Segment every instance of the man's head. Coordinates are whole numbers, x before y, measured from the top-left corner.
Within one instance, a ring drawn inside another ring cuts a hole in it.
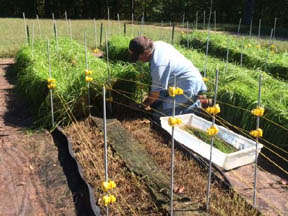
[[[138,60],[145,62],[147,62],[150,60],[153,49],[153,41],[150,39],[144,36],[140,36],[131,40],[129,44],[129,51],[131,59],[130,60],[131,62],[135,62]]]

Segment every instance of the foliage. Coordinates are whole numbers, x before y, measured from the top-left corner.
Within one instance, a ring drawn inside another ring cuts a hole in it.
[[[266,67],[266,72],[270,73],[272,76],[286,80],[288,80],[288,50],[280,50],[275,44],[271,44],[266,40],[255,40],[254,38],[230,36],[225,34],[216,34],[210,32],[210,38],[209,43],[208,54],[216,57],[222,59],[226,59],[228,47],[229,47],[229,61],[234,63],[240,64],[241,58],[241,52],[242,54],[242,64],[247,67],[253,69],[259,68],[264,71]],[[188,44],[192,47],[201,51],[206,52],[208,33],[195,31],[191,34],[182,36],[181,43],[183,46]],[[265,63],[267,58],[267,64]]]
[[[51,66],[51,77],[56,80],[56,88],[53,92],[55,118],[57,122],[68,120],[67,122],[72,121],[67,119],[67,109],[70,109],[76,117],[82,117],[88,114],[87,110],[87,84],[85,81],[85,71],[86,67],[85,60],[85,51],[84,47],[76,42],[69,39],[58,39],[58,41],[52,40],[50,44],[49,54]],[[19,93],[26,97],[31,103],[35,112],[38,113],[38,119],[42,119],[39,123],[43,126],[49,125],[50,119],[50,100],[49,91],[47,87],[47,80],[49,77],[49,68],[47,50],[47,41],[41,40],[35,42],[34,46],[25,46],[17,52],[16,60],[17,80],[16,87]],[[134,82],[139,79],[138,74],[140,73],[134,65],[123,63],[112,64],[108,66],[104,60],[94,57],[91,52],[88,52],[88,68],[93,71],[92,76],[94,81],[90,84],[91,102],[95,105],[101,103],[100,97],[102,93],[102,86],[106,84],[114,89],[123,91],[131,97],[137,100],[137,84]],[[114,94],[113,99],[119,102],[123,102],[127,101],[127,96],[126,98],[119,94]],[[118,85],[125,80],[131,83],[128,85]],[[98,112],[101,107],[94,107]]]

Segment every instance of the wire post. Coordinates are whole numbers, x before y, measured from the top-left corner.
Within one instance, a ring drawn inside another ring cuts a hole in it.
[[[87,45],[86,36],[86,32],[84,32],[84,38],[85,54],[85,59],[86,71],[90,70],[89,69],[88,61],[87,50]],[[88,108],[89,118],[91,115],[91,109],[90,94],[90,82],[87,82],[87,86],[88,102]]]
[[[52,13],[53,24],[54,30],[54,34],[56,42],[56,48],[58,51],[58,45],[57,34],[57,30],[56,21],[54,17],[54,13]]]
[[[224,73],[228,72],[227,71],[228,66],[229,54],[230,44],[230,40],[228,37],[227,46],[227,50],[226,57],[225,68]]]
[[[119,35],[121,32],[120,19],[119,13],[117,13],[118,26],[119,30]]]
[[[109,65],[109,49],[108,45],[109,46],[107,38],[107,32],[105,32],[106,47],[107,59],[106,58],[107,62],[107,67],[108,75],[108,79],[107,81],[110,86],[111,83],[111,73]],[[109,104],[109,110],[111,114],[112,112],[112,101],[110,99],[110,101]],[[108,93],[109,94],[109,98],[111,99],[112,97],[111,92],[110,90]]]
[[[32,28],[32,37],[31,42],[32,40],[31,44],[32,50],[32,57],[34,54],[34,36],[35,26],[33,21]]]
[[[267,49],[266,59],[265,62],[264,71],[267,72],[267,65],[270,49],[270,48],[272,41],[273,31],[273,27],[271,30],[269,42]]]
[[[256,207],[256,201],[257,185],[257,154],[258,144],[259,140],[257,136],[256,138],[256,142],[255,153],[255,161],[254,178],[254,185],[253,202],[253,206]],[[261,83],[262,75],[260,72],[259,78],[259,82],[258,99],[258,107],[260,107],[261,103]],[[257,115],[256,124],[256,130],[260,129],[259,128],[260,121],[260,117],[258,116]]]
[[[95,17],[94,20],[94,30],[95,44],[95,50],[97,47],[97,27]]]
[[[250,25],[250,29],[249,34],[251,38],[252,35],[252,28],[253,22],[253,18],[251,18]]]
[[[53,88],[49,89],[50,95],[50,101],[51,109],[51,113],[52,127],[54,128],[55,123],[54,122],[54,117],[53,102],[53,91],[52,89]],[[51,68],[50,55],[49,44],[49,40],[48,38],[47,45],[47,53],[48,57],[49,73],[49,77],[51,80],[52,76]]]
[[[171,43],[174,44],[174,35],[175,27],[175,23],[173,22],[172,28],[172,32]]]
[[[258,39],[260,39],[261,29],[261,19],[259,19],[258,33]]]
[[[42,37],[42,35],[40,23],[38,14],[37,13],[36,17],[38,25],[39,32],[40,36],[41,39]]]
[[[67,35],[69,35],[69,29],[68,20],[67,11],[65,11],[65,20],[67,28]]]
[[[171,136],[172,134],[171,147],[171,169],[170,186],[170,215],[172,216],[174,215],[173,206],[174,198],[173,200],[174,192],[173,190],[174,186],[174,126],[172,126],[172,131]],[[176,103],[175,100],[175,96],[173,99],[173,110],[172,115],[174,119],[175,113],[175,107]],[[174,88],[176,88],[176,74],[174,77]]]
[[[105,182],[108,182],[108,155],[107,138],[107,132],[106,115],[106,95],[105,86],[103,86],[103,110],[104,132],[104,159],[105,175]],[[107,205],[106,210],[106,215],[108,216],[109,214],[109,209]]]
[[[240,53],[241,51],[240,58],[240,67],[242,67],[243,61],[243,56],[244,42],[244,37],[242,36],[241,44],[240,51],[241,49]]]
[[[207,198],[206,207],[207,211],[209,210],[210,198],[211,179],[212,162],[212,153],[214,141],[214,136],[211,137],[210,153],[209,168],[208,177],[207,194]],[[218,78],[219,72],[217,68],[216,70],[216,78],[215,87],[214,104],[213,104],[215,107],[216,103],[217,96],[218,84]],[[212,128],[215,124],[215,115],[213,115],[212,118]]]
[[[239,21],[237,33],[237,36],[239,36],[240,32],[241,25],[242,19],[241,17],[239,20]]]
[[[25,35],[26,43],[29,44],[28,42],[28,38],[26,24],[25,12],[23,12],[23,17],[24,25],[24,29]]]
[[[208,52],[209,48],[210,34],[210,28],[208,31],[207,41],[206,48],[205,60],[203,72],[204,75],[202,76],[206,77],[207,66]]]
[[[275,40],[276,28],[277,21],[277,17],[275,17],[274,22],[274,28],[273,26],[274,31],[273,40]]]

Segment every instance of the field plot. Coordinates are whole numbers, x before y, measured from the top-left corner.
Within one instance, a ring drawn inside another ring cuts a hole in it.
[[[17,39],[10,50],[0,48],[0,56],[16,55],[15,74],[17,78],[16,91],[31,104],[35,120],[35,126],[48,128],[63,127],[66,135],[70,138],[77,159],[82,166],[85,178],[94,190],[97,205],[105,212],[105,198],[101,184],[105,183],[104,135],[108,132],[108,168],[109,180],[114,180],[117,186],[113,191],[117,201],[108,206],[111,215],[169,215],[170,187],[170,163],[171,137],[151,121],[149,112],[145,111],[134,105],[143,102],[143,98],[148,94],[151,83],[148,65],[140,63],[132,64],[128,62],[129,53],[127,49],[130,39],[137,35],[143,34],[155,40],[162,39],[172,44],[202,72],[206,69],[208,91],[206,96],[212,98],[215,93],[215,69],[220,70],[217,102],[221,107],[221,112],[215,120],[224,127],[250,139],[255,140],[249,133],[256,125],[256,119],[250,111],[258,106],[258,87],[260,73],[262,78],[261,88],[262,92],[261,104],[265,109],[265,115],[260,118],[260,126],[264,132],[259,141],[264,146],[260,154],[258,167],[264,180],[270,175],[267,171],[281,175],[271,181],[263,181],[257,193],[259,203],[255,209],[252,205],[253,179],[253,165],[247,165],[250,174],[243,172],[244,167],[225,173],[218,166],[213,170],[209,212],[205,211],[207,187],[207,161],[190,151],[188,155],[179,144],[175,154],[174,200],[175,214],[180,215],[250,215],[286,215],[287,207],[282,198],[287,194],[287,172],[288,101],[287,82],[285,78],[287,70],[287,50],[275,42],[274,48],[267,40],[256,41],[246,38],[243,47],[243,63],[240,67],[238,60],[241,50],[241,40],[235,40],[229,35],[212,35],[208,55],[205,55],[206,45],[205,36],[207,32],[195,32],[186,35],[176,28],[175,35],[171,32],[172,28],[168,24],[164,27],[144,25],[132,25],[128,22],[81,20],[72,20],[72,30],[64,20],[58,20],[58,35],[53,35],[52,20],[40,20],[41,27],[36,28],[35,20],[27,20],[28,25],[35,25],[34,35],[25,40],[24,27],[21,35],[20,20],[14,19],[18,27],[13,33]],[[279,204],[267,199],[262,187],[268,187],[272,190],[275,185],[279,186],[273,192],[273,197],[281,192]],[[104,133],[102,123],[104,103],[110,118]],[[203,114],[210,122],[211,116],[203,109]],[[227,40],[231,40],[231,47],[225,46]],[[229,187],[229,182],[225,176],[229,178],[233,188]],[[231,51],[228,61],[227,48]],[[45,24],[52,28],[44,28]],[[104,88],[107,92],[103,96]],[[189,48],[185,47],[189,42]],[[235,177],[232,173],[239,175]]]

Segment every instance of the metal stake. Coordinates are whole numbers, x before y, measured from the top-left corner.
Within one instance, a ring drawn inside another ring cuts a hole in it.
[[[174,186],[174,126],[172,126],[172,131],[171,136],[172,134],[171,147],[171,166],[170,189],[170,215],[173,216],[174,214],[173,208],[173,204],[174,198],[173,200],[174,192],[173,190]],[[173,99],[173,109],[172,116],[175,117],[175,107],[176,103],[175,100],[175,96]],[[174,86],[176,89],[176,74],[174,77]]]
[[[209,169],[208,177],[207,194],[207,198],[206,207],[207,211],[209,210],[210,196],[211,180],[212,164],[212,153],[214,141],[214,136],[212,136],[211,139],[210,152]],[[219,72],[217,68],[216,73],[216,77],[215,88],[214,103],[214,107],[216,104],[217,95],[218,85],[218,78]],[[215,117],[213,114],[212,119],[212,126],[216,125],[215,124]]]
[[[239,21],[238,27],[237,36],[239,36],[240,32],[241,25],[242,19],[242,18],[240,18]]]
[[[49,89],[50,95],[51,112],[52,127],[54,128],[55,123],[54,122],[54,117],[53,102],[53,90],[51,89]],[[47,53],[48,57],[49,73],[49,78],[52,78],[51,66],[50,59],[49,43],[49,40],[48,38],[47,45]]]
[[[253,206],[256,207],[256,200],[257,184],[257,155],[258,143],[258,139],[259,141],[258,137],[256,137],[256,141],[255,154],[255,161],[254,178],[254,185],[253,202]],[[260,107],[261,103],[261,81],[262,75],[260,72],[259,78],[259,82],[258,99],[258,107]],[[259,129],[260,119],[259,115],[258,117],[257,115],[256,124],[256,130]]]
[[[108,179],[108,154],[107,137],[107,131],[106,114],[106,95],[105,86],[103,86],[103,113],[104,129],[104,160],[105,176],[105,180],[107,183]],[[109,209],[107,205],[106,210],[106,215],[108,216],[109,214]]]
[[[85,54],[85,58],[86,70],[89,70],[88,60],[87,53],[87,45],[86,36],[86,32],[84,32],[84,38]],[[87,86],[88,102],[88,108],[89,118],[91,115],[91,109],[90,94],[90,84],[91,83],[87,82]]]

